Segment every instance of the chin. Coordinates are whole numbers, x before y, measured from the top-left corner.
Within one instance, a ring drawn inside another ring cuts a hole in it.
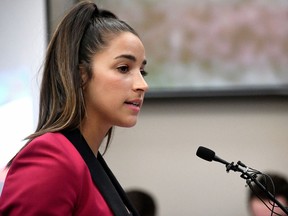
[[[136,121],[135,123],[128,124],[122,127],[127,127],[128,128],[132,127],[136,125]]]
[[[122,122],[117,126],[129,128],[135,126],[137,122],[137,120],[132,120],[134,121],[128,121]]]

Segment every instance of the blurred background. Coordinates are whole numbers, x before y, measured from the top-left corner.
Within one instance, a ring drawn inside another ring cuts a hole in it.
[[[240,160],[247,165],[260,171],[276,171],[288,176],[287,166],[288,162],[288,98],[284,90],[288,71],[281,68],[281,82],[276,82],[277,86],[270,91],[265,88],[259,90],[255,93],[252,82],[239,94],[229,87],[220,95],[216,95],[209,91],[204,94],[198,93],[184,96],[179,94],[170,95],[166,93],[161,97],[150,95],[145,102],[136,126],[132,128],[116,128],[111,146],[105,156],[108,163],[122,185],[127,190],[137,188],[147,191],[152,194],[157,204],[157,216],[185,216],[189,215],[206,216],[220,215],[225,216],[243,216],[248,215],[246,200],[247,190],[245,180],[241,178],[239,173],[232,172],[227,173],[224,165],[215,162],[210,163],[197,157],[196,152],[200,145],[210,148],[215,151],[218,156],[230,162],[236,162]],[[59,0],[32,0],[18,1],[1,0],[0,5],[0,56],[0,129],[1,133],[0,146],[0,167],[4,167],[7,162],[23,145],[22,139],[34,131],[37,120],[37,113],[39,85],[41,80],[41,66],[48,40],[58,22],[69,8],[78,1]],[[132,2],[127,0],[119,1],[100,0],[95,2],[127,19],[129,11],[137,15],[139,8],[125,6]],[[142,30],[135,19],[126,21],[143,35],[143,43],[152,48],[144,35],[149,33]],[[150,74],[157,73],[154,67],[149,67],[149,56],[153,56],[157,50],[147,49],[148,64],[147,69]],[[276,7],[288,8],[286,1],[277,1]],[[245,58],[246,62],[253,62],[259,56],[255,54]],[[161,37],[152,37],[155,44],[165,39]],[[223,6],[227,7],[231,1],[222,0]],[[178,1],[174,9],[179,8],[184,1]],[[185,17],[172,18],[180,23]],[[288,28],[284,26],[275,26],[275,29]],[[281,19],[288,21],[287,14]],[[272,46],[275,41],[267,40]],[[126,13],[122,12],[121,8],[126,8]],[[152,1],[144,1],[149,3],[153,6]],[[195,5],[200,3],[195,0]],[[143,1],[135,1],[136,4]],[[260,1],[254,1],[256,5]],[[3,174],[0,178],[4,179]]]

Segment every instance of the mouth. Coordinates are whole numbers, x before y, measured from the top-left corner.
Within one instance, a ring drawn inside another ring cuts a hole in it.
[[[138,107],[140,107],[140,104],[142,103],[138,102],[131,102],[127,101],[129,102],[125,102],[125,104],[132,105]]]
[[[126,100],[125,104],[131,105],[135,107],[139,107],[140,108],[142,104],[142,100],[138,99],[135,100],[127,101]]]

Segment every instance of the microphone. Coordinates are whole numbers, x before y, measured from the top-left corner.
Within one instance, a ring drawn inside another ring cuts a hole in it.
[[[231,169],[232,170],[235,172],[240,172],[242,173],[241,177],[245,179],[249,178],[248,177],[247,175],[249,175],[248,172],[252,172],[255,174],[263,174],[259,171],[246,166],[245,164],[240,161],[238,161],[235,165],[234,162],[232,162],[230,163],[221,158],[216,155],[214,151],[205,147],[201,146],[199,146],[198,151],[197,149],[196,155],[202,159],[209,161],[216,161],[226,165],[226,170],[228,173]]]
[[[229,163],[226,161],[217,156],[216,155],[214,151],[205,147],[201,146],[197,149],[196,155],[202,159],[209,161],[216,161],[222,163],[226,165],[226,171],[228,172],[231,170],[243,173],[239,176],[246,180],[247,184],[251,187],[251,182],[253,182],[266,194],[268,198],[272,201],[279,207],[288,215],[288,208],[284,207],[275,197],[275,193],[274,195],[270,193],[268,189],[257,180],[257,175],[259,174],[263,175],[261,172],[254,169],[248,167],[240,161],[238,161],[236,165],[234,162]],[[272,213],[271,215],[272,215],[274,211],[269,209]]]
[[[216,155],[214,151],[205,147],[201,146],[197,149],[196,155],[202,159],[206,160],[212,162],[210,161],[215,161],[225,164],[226,166],[230,164],[226,161],[217,156]]]

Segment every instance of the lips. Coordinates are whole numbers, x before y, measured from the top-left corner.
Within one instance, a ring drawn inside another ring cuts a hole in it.
[[[142,101],[143,100],[137,99],[136,100],[126,101],[125,104],[133,105],[133,106],[137,107],[141,107]]]
[[[141,105],[139,103],[131,102],[124,102],[127,104],[133,105],[139,107]]]

